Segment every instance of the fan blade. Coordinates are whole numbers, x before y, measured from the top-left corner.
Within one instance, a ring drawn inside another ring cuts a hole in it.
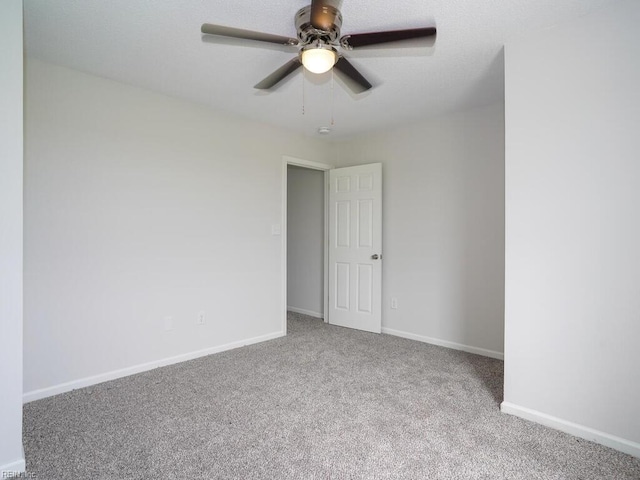
[[[285,78],[302,66],[299,56],[297,56],[285,64],[254,86],[254,88],[259,89],[266,90],[270,89]]]
[[[335,0],[334,1],[328,0],[312,0],[310,12],[310,23],[314,28],[325,31],[329,31],[332,27],[339,12],[339,1]]]
[[[296,45],[300,42],[297,39],[288,37],[253,31],[218,25],[208,24],[204,23],[201,28],[201,32],[204,34],[214,35],[266,42],[287,45]]]
[[[334,67],[338,72],[344,75],[344,77],[342,77],[354,93],[361,93],[370,89],[372,86],[358,71],[355,67],[342,56],[341,55]]]
[[[426,27],[424,28],[419,28],[403,30],[377,32],[349,35],[345,35],[340,39],[340,43],[343,48],[350,49],[366,46],[400,41],[435,36],[436,34],[436,27]]]

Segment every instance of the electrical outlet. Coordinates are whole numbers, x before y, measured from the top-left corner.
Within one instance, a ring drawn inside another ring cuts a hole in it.
[[[398,307],[398,299],[396,297],[392,297],[391,300],[391,308],[393,309],[397,309]]]
[[[173,330],[173,319],[171,316],[167,316],[165,317],[164,318],[164,330],[167,331]]]
[[[196,324],[200,325],[204,325],[205,323],[205,312],[203,311],[201,311],[197,313]]]

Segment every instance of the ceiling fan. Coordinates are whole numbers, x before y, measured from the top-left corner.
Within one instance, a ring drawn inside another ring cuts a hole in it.
[[[312,73],[321,74],[334,68],[345,79],[348,86],[356,93],[361,93],[373,87],[345,57],[338,49],[349,51],[356,48],[427,37],[436,37],[436,27],[428,27],[347,35],[341,37],[342,15],[339,9],[340,0],[312,0],[311,4],[299,10],[294,17],[298,38],[294,38],[206,23],[201,26],[202,34],[214,35],[299,47],[299,54],[259,82],[253,88],[267,90],[273,88],[284,79],[302,66]]]

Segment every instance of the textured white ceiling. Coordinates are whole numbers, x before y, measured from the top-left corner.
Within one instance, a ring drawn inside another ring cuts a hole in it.
[[[276,91],[266,93],[254,89],[253,85],[294,56],[297,49],[265,44],[206,38],[200,34],[201,23],[211,23],[295,37],[294,13],[310,2],[306,0],[233,0],[25,0],[26,55],[50,62],[207,105],[219,110],[292,129],[315,136],[318,127],[333,124],[331,138],[338,138],[499,101],[504,95],[502,47],[508,39],[527,31],[539,31],[615,2],[609,0],[342,0],[343,34],[436,25],[439,30],[434,47],[388,48],[350,52],[348,58],[374,85],[373,89],[358,96],[348,93],[337,78],[332,86],[331,73],[316,76],[300,72],[285,80]]]

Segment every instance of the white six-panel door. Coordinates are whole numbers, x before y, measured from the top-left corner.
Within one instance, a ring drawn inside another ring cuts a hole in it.
[[[329,303],[328,310],[329,323],[372,332],[381,333],[381,321],[382,213],[382,169],[380,163],[330,170],[329,213]]]

